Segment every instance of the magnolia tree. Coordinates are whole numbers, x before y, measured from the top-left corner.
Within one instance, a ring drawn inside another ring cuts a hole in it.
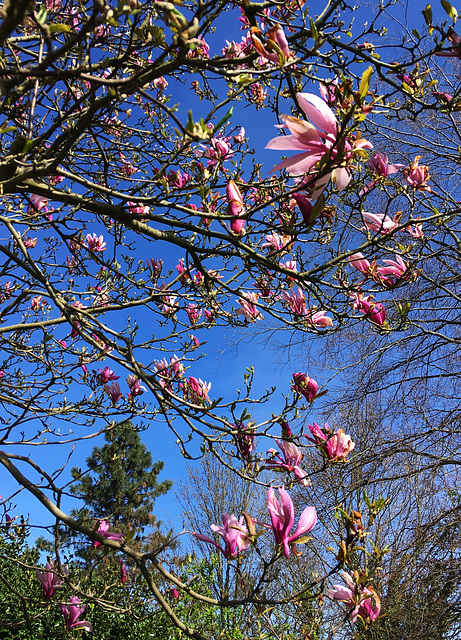
[[[279,391],[285,406],[274,415],[269,404],[274,388],[259,398],[252,395],[253,369],[242,373],[242,388],[216,398],[212,380],[203,375],[204,341],[230,327],[251,332],[286,330],[341,355],[340,369],[360,376],[359,392],[390,390],[421,408],[420,423],[387,439],[388,450],[405,442],[439,464],[456,465],[458,428],[450,422],[459,409],[455,388],[459,327],[459,64],[461,41],[456,31],[457,11],[445,0],[435,11],[429,6],[407,26],[394,2],[353,10],[340,0],[309,8],[302,0],[209,2],[66,0],[6,1],[1,11],[1,224],[1,465],[16,484],[47,509],[55,526],[54,556],[36,575],[43,587],[41,621],[60,608],[63,618],[46,633],[98,632],[85,603],[124,613],[131,610],[101,582],[100,592],[64,564],[59,533],[63,527],[83,535],[117,567],[125,556],[137,581],[143,578],[150,596],[144,616],[161,616],[181,637],[208,638],[205,615],[190,620],[176,600],[182,596],[204,608],[243,609],[276,638],[273,615],[287,606],[312,612],[296,630],[296,637],[316,636],[321,609],[327,637],[350,635],[380,624],[381,608],[378,590],[384,551],[373,538],[373,523],[388,501],[365,493],[363,504],[340,506],[330,544],[316,543],[316,530],[326,534],[309,489],[332,467],[360,457],[352,423],[346,431],[315,422],[335,361],[328,368],[293,371]],[[266,495],[268,514],[262,521],[247,513],[227,513],[190,539],[214,546],[227,562],[220,596],[202,592],[173,565],[167,542],[159,551],[140,552],[107,520],[84,524],[68,515],[66,474],[42,454],[45,447],[78,447],[80,441],[111,431],[120,421],[142,419],[157,431],[169,430],[185,458],[207,451]],[[317,559],[305,581],[277,585],[278,568],[292,562],[305,542]],[[14,508],[4,515],[4,536],[15,536]],[[31,617],[18,615],[5,626],[28,627]],[[291,492],[304,492],[304,506],[295,509]],[[243,572],[240,557],[252,554],[251,571]],[[351,337],[360,334],[363,347],[351,347]],[[21,584],[14,583],[19,598],[27,599]],[[435,383],[443,374],[445,393]],[[5,510],[13,496],[3,495]]]

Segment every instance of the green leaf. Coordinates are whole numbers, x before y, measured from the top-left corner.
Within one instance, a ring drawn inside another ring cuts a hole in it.
[[[220,128],[222,126],[227,122],[232,115],[233,113],[233,107],[231,107],[226,114],[215,126],[213,130],[213,133],[217,132]]]
[[[369,66],[362,75],[359,88],[359,95],[362,100],[365,98],[369,90],[371,76],[373,72],[373,67]]]
[[[458,17],[458,13],[457,11],[451,4],[448,0],[441,0],[441,4],[443,8],[448,15],[453,21],[455,24],[456,22]]]
[[[51,34],[58,33],[68,33],[71,31],[69,25],[66,24],[54,23],[53,24],[49,24],[49,29]]]
[[[42,6],[36,16],[37,22],[41,25],[45,24],[47,16],[47,12],[45,6]]]

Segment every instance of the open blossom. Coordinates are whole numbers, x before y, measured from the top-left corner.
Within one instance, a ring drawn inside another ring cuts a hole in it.
[[[107,366],[103,369],[98,369],[98,377],[99,381],[101,384],[105,384],[108,382],[114,381],[119,379],[119,376],[115,375],[115,373]]]
[[[132,201],[128,201],[127,203],[128,209],[130,214],[133,215],[141,216],[148,215],[150,211],[150,207],[146,205],[144,206],[138,203],[136,203]]]
[[[294,508],[293,503],[283,486],[279,489],[280,499],[280,503],[276,498],[274,489],[271,486],[268,491],[267,504],[271,519],[272,525],[270,527],[273,531],[277,545],[282,548],[286,558],[288,558],[290,553],[290,547],[312,530],[316,523],[317,519],[316,511],[314,507],[307,507],[303,512],[300,517],[296,531],[290,535],[294,522]]]
[[[432,192],[431,188],[427,186],[430,179],[429,168],[425,165],[419,165],[420,156],[416,156],[413,162],[403,170],[403,175],[407,183],[414,189]]]
[[[199,320],[202,314],[202,312],[197,306],[195,303],[190,303],[186,309],[186,312],[188,316],[189,320],[189,321],[192,325],[196,324]]]
[[[293,314],[299,316],[303,316],[306,312],[306,301],[302,290],[298,287],[297,293],[292,289],[282,291],[281,296],[283,300],[287,305]]]
[[[111,532],[109,529],[110,526],[108,522],[103,520],[95,524],[94,530],[101,534],[105,538],[109,540],[114,540],[122,543],[124,539],[124,535]],[[96,540],[93,541],[93,546],[95,549],[101,546],[103,544]]]
[[[405,165],[401,164],[389,164],[387,154],[384,154],[378,151],[375,151],[368,161],[368,166],[371,172],[377,176],[383,177],[397,173]]]
[[[192,403],[198,405],[204,405],[209,403],[209,399],[208,394],[211,388],[211,383],[207,383],[192,376],[179,385],[183,390],[185,398]]]
[[[39,295],[32,298],[31,302],[31,306],[32,310],[36,310],[37,311],[43,309],[44,306],[46,306],[46,302],[47,301],[43,300],[43,296]]]
[[[309,377],[304,373],[299,372],[292,374],[293,380],[293,384],[291,387],[292,390],[297,393],[304,396],[304,397],[310,404],[315,399],[318,389],[318,383],[314,379]]]
[[[362,213],[365,222],[366,228],[371,231],[378,232],[383,235],[393,232],[398,226],[399,220],[399,213],[392,220],[388,215],[384,214],[375,214],[367,212]]]
[[[228,181],[226,188],[226,194],[228,205],[228,212],[233,218],[230,223],[230,229],[232,233],[238,236],[243,235],[245,228],[245,208],[240,191],[234,181],[232,179]]]
[[[372,295],[364,298],[362,293],[354,293],[352,297],[354,298],[354,308],[364,313],[369,320],[375,324],[382,326],[386,319],[386,311],[383,305],[375,301]]]
[[[349,257],[349,261],[350,265],[365,275],[369,275],[371,271],[371,265],[369,261],[365,259],[362,253],[359,252],[354,254]]]
[[[289,129],[291,135],[276,137],[269,141],[266,148],[276,150],[300,151],[300,153],[279,163],[272,171],[277,171],[285,167],[291,175],[300,175],[309,173],[327,153],[334,168],[331,173],[331,177],[339,190],[343,190],[349,183],[351,176],[347,166],[359,151],[372,148],[372,144],[366,140],[360,139],[354,136],[341,136],[337,120],[333,112],[323,99],[313,94],[307,93],[298,93],[297,97],[299,105],[306,115],[310,122],[291,116],[281,115],[285,127]]]
[[[27,238],[23,238],[23,243],[25,248],[28,249],[34,248],[37,244],[38,240],[37,238],[31,238],[25,237]]]
[[[284,440],[274,439],[280,450],[281,454],[276,450],[272,448],[267,451],[266,455],[265,468],[277,471],[284,471],[293,472],[299,483],[305,486],[311,486],[311,481],[307,474],[299,465],[303,457],[303,455],[298,447],[294,443]]]
[[[292,237],[288,235],[281,235],[275,232],[273,232],[265,236],[266,242],[261,245],[263,247],[270,247],[269,256],[273,253],[280,252],[284,250],[288,246],[292,240]]]
[[[94,233],[92,234],[87,234],[86,236],[87,248],[91,251],[95,253],[105,251],[106,247],[106,243],[104,241],[103,235],[98,236]]]
[[[346,585],[333,585],[333,589],[327,589],[325,593],[331,599],[345,604],[350,611],[350,619],[354,624],[359,616],[360,616],[364,622],[369,623],[375,621],[379,616],[381,609],[380,599],[371,587],[359,587],[354,579],[354,574],[349,574],[345,572],[340,572]]]
[[[227,160],[233,157],[233,153],[231,147],[227,138],[219,137],[211,138],[209,147],[205,147],[204,145],[200,145],[200,148],[195,149],[194,152],[196,156],[210,159],[212,161],[223,160]]]
[[[163,387],[169,385],[169,381],[175,378],[179,379],[184,376],[185,372],[184,366],[175,353],[170,359],[169,365],[165,357],[163,360],[154,362],[154,366],[159,376],[159,384]]]
[[[141,384],[141,380],[134,375],[129,375],[127,378],[127,383],[129,387],[130,391],[128,395],[131,397],[135,397],[143,394],[146,390]]]
[[[243,292],[242,297],[237,300],[242,306],[235,311],[236,315],[243,315],[248,321],[253,322],[264,317],[256,306],[258,298],[258,294],[255,292]]]
[[[243,515],[239,520],[234,514],[230,515],[223,513],[222,518],[223,526],[211,524],[211,529],[222,537],[224,544],[224,548],[216,543],[213,539],[198,533],[191,534],[198,540],[212,544],[223,553],[224,557],[229,560],[235,558],[241,552],[246,550],[250,544],[250,539],[248,535],[248,531],[245,525]]]
[[[60,604],[61,610],[64,616],[66,628],[69,629],[81,629],[88,632],[93,632],[93,625],[88,621],[78,621],[78,618],[84,613],[86,606],[82,604],[80,599],[76,596],[71,596],[69,599],[69,604]]]
[[[312,436],[304,435],[305,438],[318,446],[328,460],[335,461],[346,462],[347,455],[354,450],[355,444],[349,435],[345,434],[343,430],[339,429],[335,432],[331,431],[327,422],[323,430],[315,421],[312,426],[307,425]]]
[[[280,24],[277,24],[272,27],[264,34],[256,27],[251,27],[251,39],[254,47],[258,54],[263,57],[272,62],[278,63],[290,60],[292,56],[284,30]]]
[[[62,586],[63,581],[57,574],[55,568],[54,561],[52,560],[46,563],[44,572],[43,573],[37,570],[35,570],[36,575],[42,586],[43,587],[44,597],[51,598],[55,594],[56,590]],[[62,565],[62,572],[66,577],[68,574],[68,569],[66,565]]]
[[[395,255],[396,260],[383,260],[384,265],[385,264],[389,266],[379,267],[377,268],[377,272],[383,277],[385,281],[393,283],[395,281],[389,278],[389,276],[393,277],[396,279],[401,279],[409,275],[409,266],[403,260],[400,255]]]
[[[205,58],[209,59],[209,55],[210,47],[200,34],[198,37],[188,41],[190,48],[187,53],[187,57],[192,58]]]
[[[333,326],[333,320],[325,314],[327,314],[327,310],[322,310],[314,312],[310,309],[306,311],[305,320],[308,325],[312,325],[317,328],[325,328]]]

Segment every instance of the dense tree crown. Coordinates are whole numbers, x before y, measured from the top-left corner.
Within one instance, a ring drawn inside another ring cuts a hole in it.
[[[2,497],[0,632],[28,638],[92,635],[96,637],[221,638],[449,638],[459,636],[459,533],[460,367],[460,47],[457,9],[446,0],[417,9],[390,1],[352,6],[342,0],[307,3],[302,0],[174,0],[5,0],[0,11],[0,220],[3,232],[0,241],[0,462],[14,488]],[[197,460],[185,506],[185,529],[141,545],[132,534],[155,523],[154,500],[169,488],[136,430],[152,429],[158,438],[172,438],[185,458]],[[275,381],[265,365],[213,378],[210,360],[228,333],[281,346],[290,371]],[[49,513],[47,559],[27,543],[26,494]],[[68,542],[74,535],[92,550],[77,563]],[[100,438],[85,464],[79,446],[90,438]],[[73,447],[72,471],[65,462]]]

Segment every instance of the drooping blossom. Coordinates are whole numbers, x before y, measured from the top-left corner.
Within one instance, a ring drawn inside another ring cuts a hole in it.
[[[292,56],[284,30],[280,24],[277,24],[272,27],[264,34],[261,30],[256,27],[251,27],[251,39],[254,47],[258,54],[269,61],[282,64],[290,60]]]
[[[293,289],[282,291],[281,296],[283,300],[287,305],[292,313],[297,316],[303,316],[306,312],[306,302],[303,291],[299,287],[296,293]]]
[[[318,446],[327,459],[331,461],[346,462],[347,455],[354,450],[355,444],[349,435],[345,434],[343,430],[339,429],[334,433],[326,422],[323,430],[315,421],[312,426],[308,425],[311,436],[305,434],[304,437]]]
[[[384,214],[375,214],[367,212],[363,212],[362,215],[364,219],[366,227],[369,231],[379,232],[381,235],[385,235],[394,231],[398,226],[400,215],[401,214],[397,214],[392,220],[388,215]]]
[[[216,543],[213,539],[195,532],[191,534],[198,540],[212,544],[221,551],[225,558],[229,560],[235,558],[241,552],[246,550],[250,544],[250,540],[247,528],[244,524],[244,520],[243,515],[239,520],[234,514],[230,515],[223,513],[222,519],[223,526],[211,524],[210,528],[221,536],[224,542],[224,548]]]
[[[96,523],[94,527],[94,530],[105,538],[109,540],[114,540],[122,543],[124,539],[124,535],[111,532],[109,529],[110,525],[105,519]],[[102,543],[96,540],[93,541],[93,546],[95,549],[103,545]]]
[[[323,99],[313,94],[307,93],[298,93],[297,97],[299,105],[306,115],[310,122],[291,116],[282,115],[281,118],[284,123],[284,127],[289,129],[290,135],[276,137],[269,141],[266,148],[276,150],[301,152],[290,158],[284,160],[274,167],[273,172],[286,168],[291,175],[297,175],[308,174],[323,157],[327,154],[333,166],[331,177],[340,191],[347,186],[351,178],[350,172],[347,167],[353,160],[357,153],[364,149],[371,149],[372,145],[369,141],[353,136],[341,136],[337,120],[333,112]]]
[[[375,324],[382,326],[386,319],[386,311],[384,307],[381,303],[376,302],[372,296],[363,297],[363,294],[359,293],[354,293],[352,297],[354,298],[354,308],[364,313],[369,320]]]
[[[117,382],[112,382],[111,385],[105,385],[104,388],[105,392],[107,393],[111,400],[113,404],[116,404],[123,394],[122,394],[119,383]]]
[[[56,592],[56,590],[62,586],[63,580],[58,575],[55,569],[54,561],[52,560],[46,563],[43,573],[36,569],[35,573],[43,588],[44,597],[51,598]],[[68,569],[66,565],[62,565],[62,572],[66,577],[68,574]]]
[[[263,318],[263,316],[259,310],[256,305],[258,298],[258,294],[255,292],[243,292],[242,297],[237,300],[240,304],[242,306],[235,311],[236,315],[243,315],[248,321],[253,322]]]
[[[119,376],[115,375],[115,373],[107,366],[103,369],[98,369],[98,377],[99,381],[101,384],[105,384],[108,382],[114,381],[119,379]]]
[[[180,384],[186,399],[193,404],[203,406],[209,403],[209,399],[208,394],[211,388],[211,383],[207,383],[192,376]]]
[[[93,627],[89,621],[78,621],[78,618],[85,612],[86,605],[82,604],[80,598],[76,596],[70,596],[69,600],[69,604],[60,604],[61,610],[64,616],[66,628],[69,629],[81,629],[87,632],[93,632]]]
[[[132,398],[143,394],[146,390],[141,384],[141,380],[137,376],[133,375],[129,375],[127,378],[127,383],[129,387],[130,391],[128,395]]]
[[[300,517],[296,531],[290,535],[294,522],[294,508],[293,503],[283,486],[279,489],[280,499],[280,504],[277,499],[273,487],[270,487],[268,491],[267,504],[271,519],[271,528],[274,534],[276,542],[279,548],[283,547],[283,551],[286,558],[290,556],[290,547],[312,530],[316,523],[317,519],[316,511],[314,507],[306,507]]]
[[[333,589],[327,589],[325,592],[328,597],[333,600],[344,603],[350,611],[350,618],[351,622],[355,623],[359,615],[366,624],[375,621],[379,616],[381,609],[380,599],[374,590],[370,587],[362,587],[358,585],[354,579],[354,573],[349,574],[345,572],[340,573],[347,586],[339,584],[333,585]]]
[[[298,447],[294,443],[284,440],[280,440],[276,438],[275,441],[282,455],[276,449],[270,448],[266,454],[265,468],[277,471],[284,471],[293,472],[297,480],[304,486],[310,486],[311,482],[309,477],[305,471],[299,465],[303,457],[303,455]]]
[[[102,252],[106,250],[106,244],[102,235],[97,236],[94,232],[93,234],[87,234],[86,237],[87,246],[88,250],[95,253]]]
[[[383,263],[389,266],[379,267],[378,266],[377,271],[384,280],[386,282],[390,284],[394,284],[394,279],[408,279],[409,274],[411,278],[411,275],[409,269],[409,265],[402,259],[400,255],[396,255],[394,260],[387,259],[383,260]]]
[[[238,432],[236,436],[236,441],[238,450],[243,459],[249,459],[254,449],[254,436],[248,426],[243,423],[239,423],[239,425],[233,424],[231,426],[235,428]]]
[[[333,321],[330,317],[326,316],[327,312],[326,310],[322,310],[315,312],[309,309],[306,311],[305,320],[306,324],[311,325],[317,328],[325,328],[333,326]]]
[[[432,190],[428,185],[430,178],[429,168],[425,165],[419,165],[419,161],[422,156],[416,156],[409,166],[403,169],[403,176],[407,183],[414,189],[423,191],[432,192]]]
[[[365,259],[362,253],[359,252],[354,254],[349,257],[349,261],[350,265],[362,273],[367,276],[371,274],[371,265],[369,261]]]
[[[291,388],[294,392],[304,396],[305,399],[310,403],[312,403],[316,396],[318,391],[318,383],[314,379],[309,377],[304,373],[299,372],[292,374],[293,380],[293,384]]]
[[[245,218],[243,217],[245,214],[245,208],[240,191],[234,181],[232,179],[228,181],[226,188],[226,194],[228,205],[228,212],[233,218],[230,223],[230,231],[237,236],[243,235],[245,231]]]

